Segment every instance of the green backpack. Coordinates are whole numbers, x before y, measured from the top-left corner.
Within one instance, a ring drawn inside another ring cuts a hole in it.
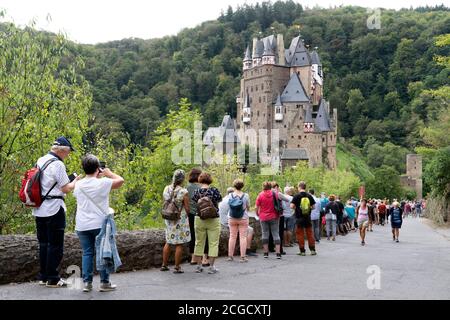
[[[301,199],[300,207],[303,215],[309,215],[311,212],[311,204],[309,199],[310,198],[306,196]]]

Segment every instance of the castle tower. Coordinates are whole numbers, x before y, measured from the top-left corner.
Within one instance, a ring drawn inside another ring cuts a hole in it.
[[[243,62],[243,70],[247,70],[251,68],[252,66],[252,60],[250,52],[250,48],[248,47],[247,47]]]
[[[278,121],[283,121],[283,105],[281,101],[281,97],[279,93],[277,99],[277,100],[275,104],[275,121],[280,122]]]
[[[265,65],[274,65],[275,63],[275,54],[269,41],[267,39],[264,45],[264,51],[262,57],[262,64]]]
[[[422,199],[423,195],[422,187],[422,158],[420,155],[414,154],[409,154],[408,153],[406,161],[407,160],[406,166],[407,164],[407,169],[406,176],[407,174],[409,180],[411,180],[413,188],[416,193],[417,200],[418,199]]]

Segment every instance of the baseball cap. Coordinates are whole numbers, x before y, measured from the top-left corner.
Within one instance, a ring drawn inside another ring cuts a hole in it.
[[[71,143],[66,137],[62,136],[61,136],[54,141],[53,145],[56,146],[65,146],[70,147],[70,149],[71,151],[75,151]]]

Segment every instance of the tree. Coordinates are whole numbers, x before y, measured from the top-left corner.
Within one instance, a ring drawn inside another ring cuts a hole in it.
[[[391,167],[383,166],[379,168],[374,170],[374,178],[369,180],[366,185],[366,191],[367,197],[381,199],[401,199],[404,194],[404,192],[400,184],[400,178],[396,170]]]
[[[80,59],[69,56],[67,40],[61,35],[48,36],[29,27],[21,30],[9,24],[4,25],[5,31],[0,33],[0,114],[0,232],[27,231],[32,219],[25,212],[17,198],[21,176],[26,170],[34,165],[38,157],[47,151],[56,137],[63,135],[69,137],[77,151],[66,164],[71,171],[78,167],[78,158],[83,152],[82,138],[88,124],[91,96],[87,82],[77,73],[82,64]],[[66,59],[64,69],[62,65],[62,59]]]

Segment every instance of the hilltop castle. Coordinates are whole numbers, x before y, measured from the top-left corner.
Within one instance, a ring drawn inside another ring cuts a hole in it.
[[[272,159],[279,160],[283,168],[294,165],[299,161],[307,161],[311,167],[324,165],[330,169],[336,169],[337,109],[331,110],[329,103],[323,98],[323,71],[321,62],[316,48],[311,51],[306,47],[300,36],[293,39],[290,45],[289,49],[285,49],[283,36],[279,33],[276,37],[272,35],[261,39],[254,38],[252,48],[247,47],[243,62],[243,72],[240,88],[240,93],[237,98],[237,119],[232,123],[227,115],[220,128],[210,128],[211,132],[219,130],[223,127],[233,127],[246,130],[251,129],[257,130],[266,129],[270,140],[272,129],[279,129],[279,154],[271,154]],[[208,132],[205,141],[209,141]]]

